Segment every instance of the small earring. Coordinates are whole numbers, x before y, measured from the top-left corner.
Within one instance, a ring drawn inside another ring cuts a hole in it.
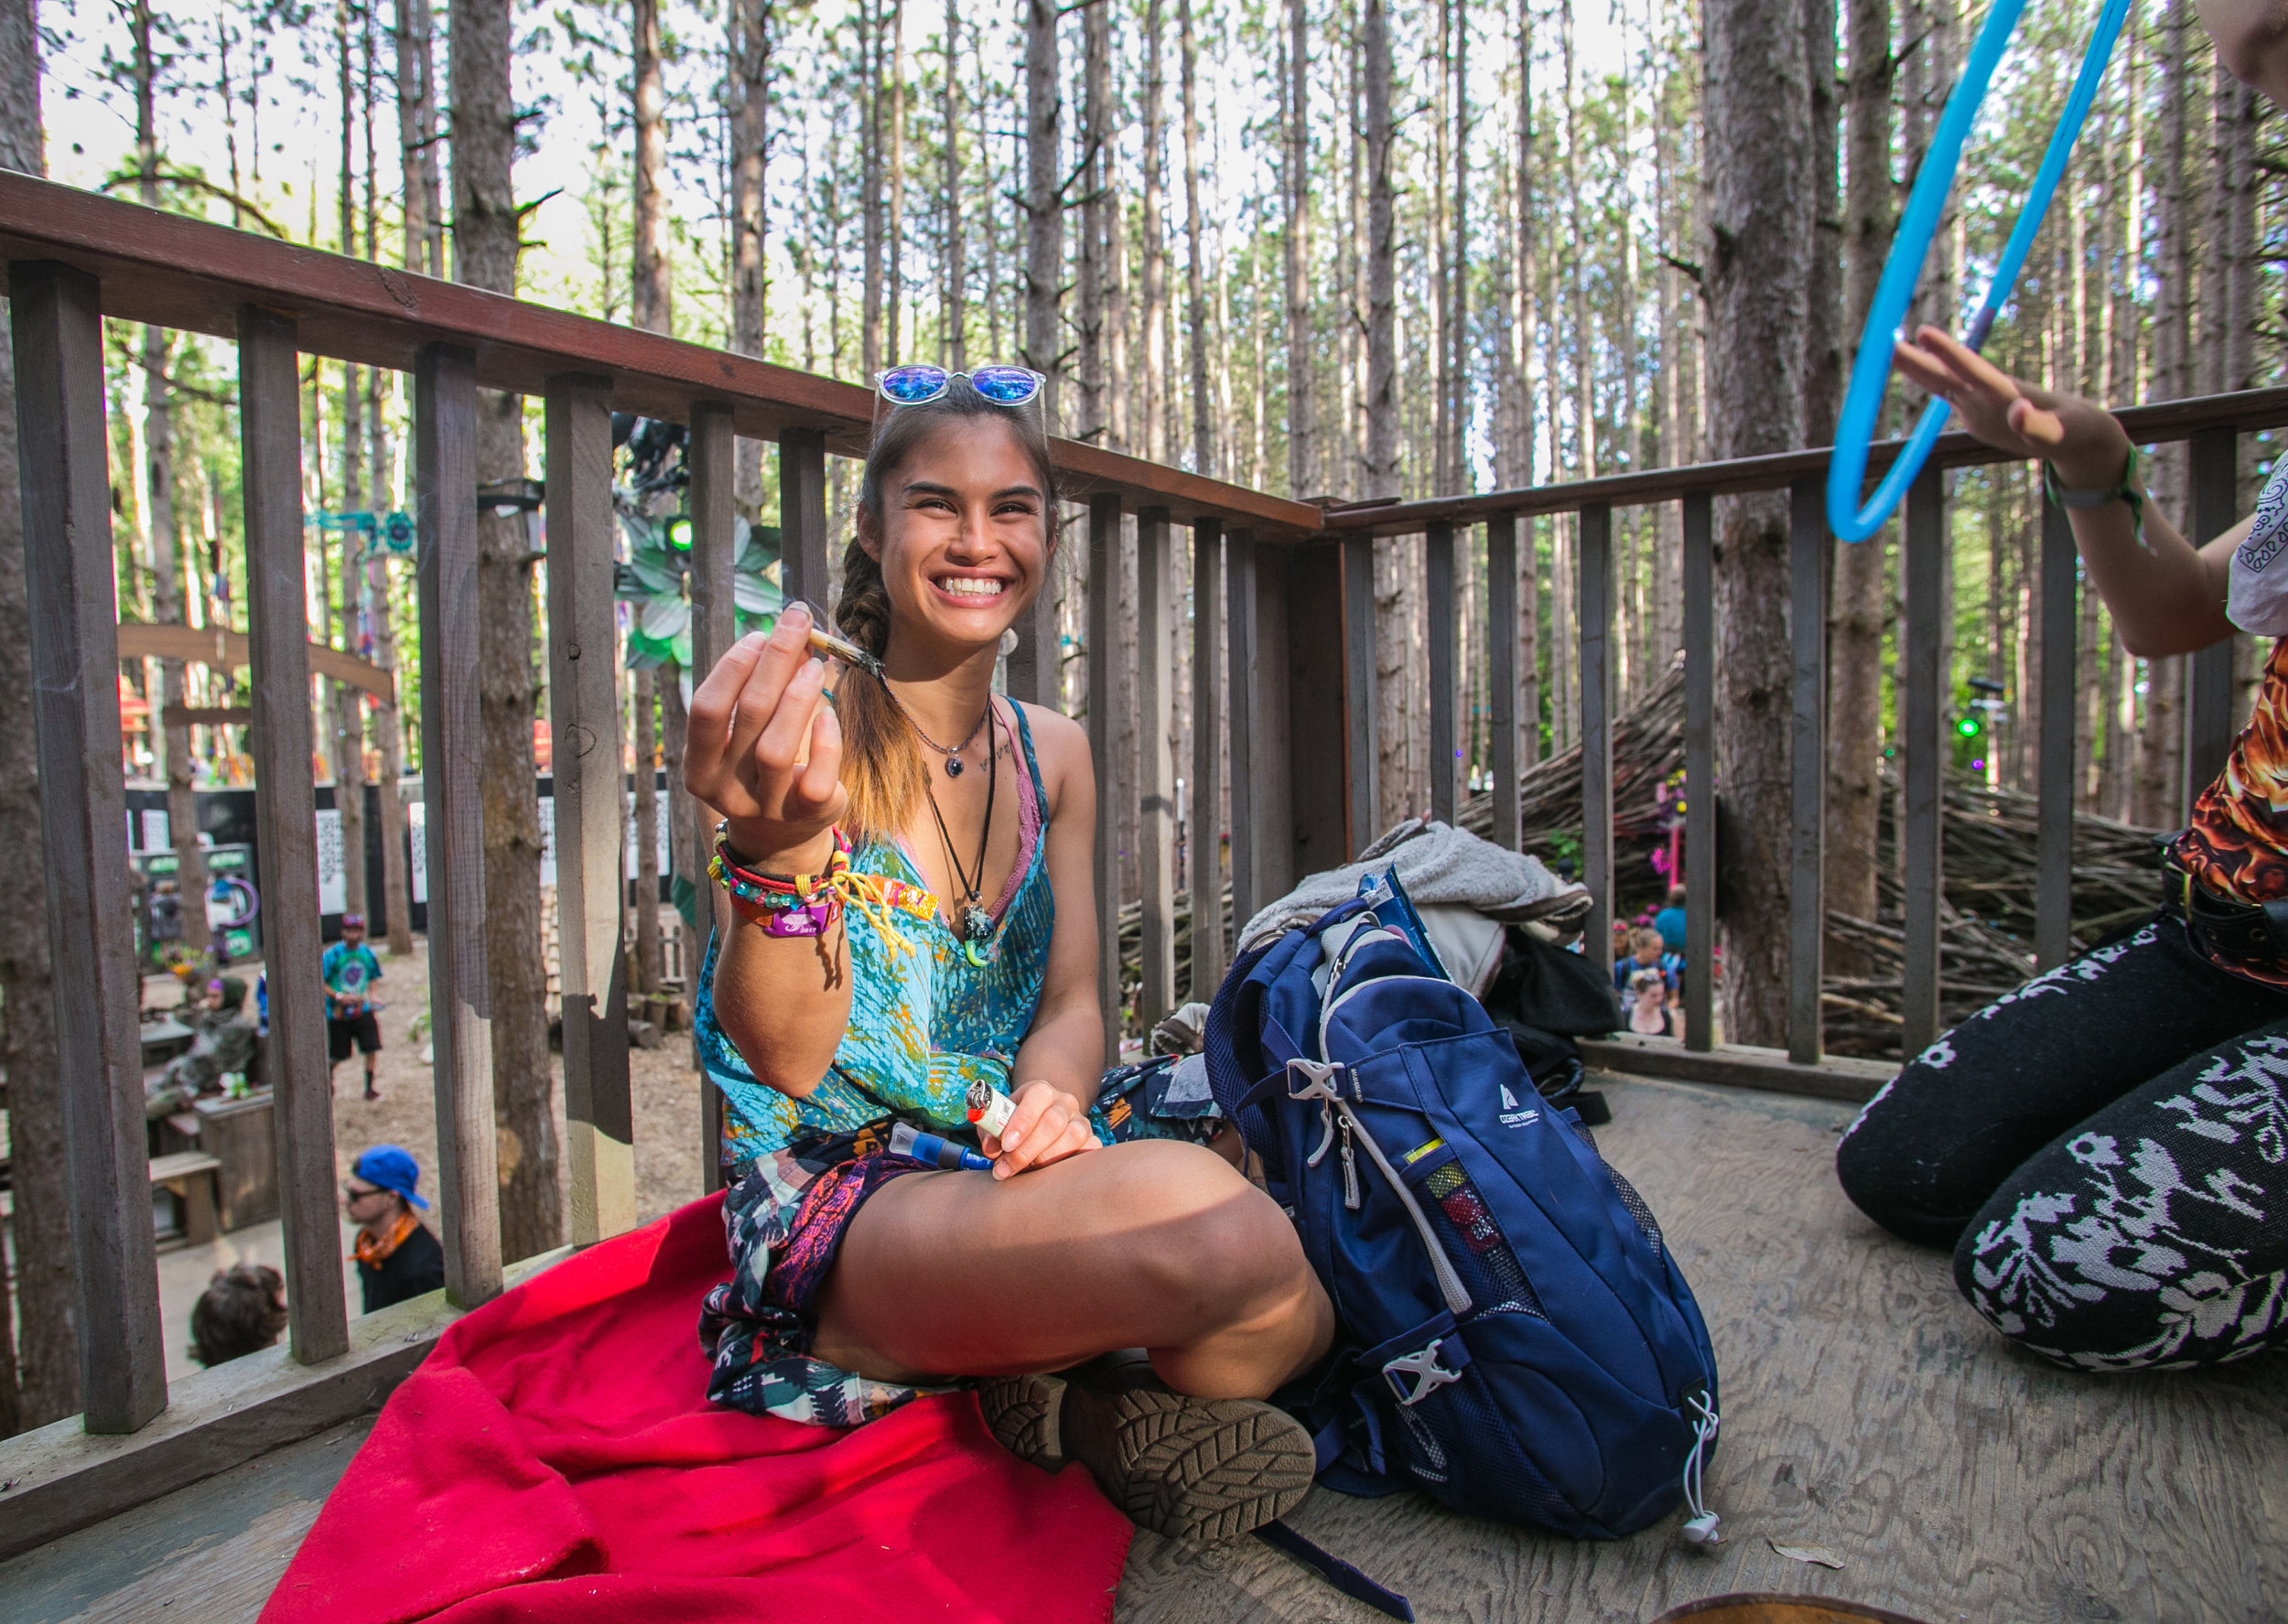
[[[1019,638],[1014,629],[1006,629],[1000,638],[998,647],[999,655],[1005,657],[1014,654],[1019,645]]]

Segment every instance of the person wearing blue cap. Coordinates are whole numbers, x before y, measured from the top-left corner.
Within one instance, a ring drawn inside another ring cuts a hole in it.
[[[444,1260],[441,1242],[416,1218],[415,1208],[426,1210],[429,1204],[417,1193],[418,1166],[410,1153],[394,1144],[372,1146],[356,1158],[350,1177],[341,1186],[345,1214],[360,1226],[354,1248],[365,1314],[443,1286]]]

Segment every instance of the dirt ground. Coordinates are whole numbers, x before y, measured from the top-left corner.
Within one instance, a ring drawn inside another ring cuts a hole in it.
[[[395,1143],[411,1151],[421,1167],[421,1192],[434,1199],[437,1175],[436,1108],[430,1067],[421,1059],[424,1045],[410,1040],[411,1025],[428,1005],[428,973],[425,940],[416,936],[412,956],[400,959],[375,943],[384,972],[377,990],[383,1044],[376,1069],[378,1101],[362,1100],[362,1058],[355,1055],[336,1068],[334,1114],[338,1171],[345,1178],[355,1156],[373,1143]],[[666,1034],[659,1049],[631,1050],[638,1220],[645,1222],[701,1195],[700,1092],[687,1033]],[[555,1115],[568,1220],[568,1162],[565,1158],[561,1056],[551,1056],[555,1072]],[[152,978],[151,1005],[171,1004],[177,994],[160,991],[160,978]],[[234,966],[232,973],[253,980],[260,966]]]

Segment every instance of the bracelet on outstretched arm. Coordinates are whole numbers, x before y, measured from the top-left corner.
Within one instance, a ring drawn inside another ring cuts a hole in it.
[[[2042,465],[2045,495],[2053,502],[2068,510],[2091,510],[2121,501],[2131,509],[2134,538],[2150,552],[2142,530],[2145,494],[2138,488],[2136,478],[2141,459],[2134,443],[2129,448],[2124,472],[2116,486],[2103,487],[2068,488],[2059,483],[2055,466],[2045,459]]]

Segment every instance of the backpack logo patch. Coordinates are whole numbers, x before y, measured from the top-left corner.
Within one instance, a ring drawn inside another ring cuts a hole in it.
[[[1504,1126],[1514,1128],[1522,1127],[1538,1121],[1541,1113],[1536,1109],[1520,1108],[1518,1101],[1505,1083],[1498,1086],[1503,1109],[1498,1119]]]

